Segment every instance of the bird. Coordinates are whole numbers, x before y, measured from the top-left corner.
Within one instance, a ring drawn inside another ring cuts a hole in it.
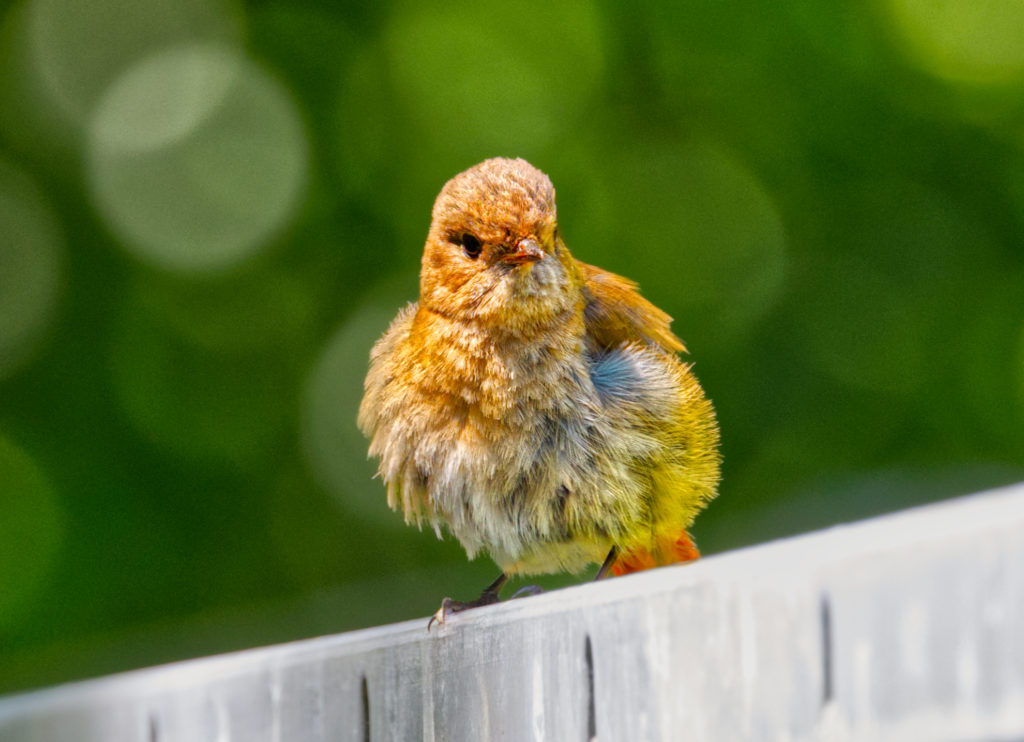
[[[464,610],[496,602],[510,577],[581,571],[599,563],[597,579],[696,559],[700,554],[689,532],[696,515],[716,495],[720,476],[719,429],[714,408],[681,354],[687,349],[670,329],[671,317],[642,296],[635,282],[574,258],[559,229],[554,188],[548,176],[523,159],[498,157],[481,162],[448,180],[435,201],[421,262],[419,300],[404,306],[372,349],[357,421],[386,488],[388,504],[412,524],[452,533],[471,559],[484,552],[499,566],[500,576],[472,601],[445,600],[428,625]]]

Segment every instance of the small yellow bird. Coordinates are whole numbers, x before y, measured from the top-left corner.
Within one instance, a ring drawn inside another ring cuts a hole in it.
[[[522,159],[493,158],[450,179],[437,198],[422,260],[419,301],[403,309],[373,349],[358,421],[378,462],[392,508],[401,508],[408,522],[448,527],[471,557],[486,550],[503,572],[475,601],[461,602],[446,598],[434,619],[442,621],[449,612],[494,602],[509,576],[580,570],[593,563],[602,563],[598,578],[694,559],[699,554],[687,531],[699,510],[716,494],[720,466],[718,429],[713,409],[689,367],[675,355],[685,347],[669,328],[671,317],[640,296],[634,282],[574,259],[558,230],[554,188],[546,175]]]

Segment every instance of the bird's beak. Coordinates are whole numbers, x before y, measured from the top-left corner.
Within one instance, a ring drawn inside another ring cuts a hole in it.
[[[532,239],[528,238],[520,241],[516,246],[516,250],[502,258],[503,262],[513,265],[520,265],[532,263],[542,260],[544,256],[544,253],[536,241]]]

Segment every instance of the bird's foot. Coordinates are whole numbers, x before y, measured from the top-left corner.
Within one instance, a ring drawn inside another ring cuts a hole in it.
[[[435,622],[442,626],[449,615],[473,608],[489,605],[500,601],[500,590],[507,580],[507,576],[503,573],[481,593],[480,597],[471,601],[457,601],[445,596],[443,600],[441,606],[428,622],[428,632]]]
[[[443,625],[446,621],[447,617],[455,613],[478,607],[489,605],[501,601],[497,593],[485,591],[479,598],[469,601],[458,601],[448,597],[444,598],[440,607],[430,619],[428,623],[428,632],[435,622],[439,625]]]
[[[544,592],[544,589],[536,585],[529,585],[521,588],[514,593],[510,599],[514,599],[536,595]]]

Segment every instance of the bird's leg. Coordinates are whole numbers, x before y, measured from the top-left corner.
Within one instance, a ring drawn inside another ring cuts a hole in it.
[[[494,582],[484,589],[479,598],[471,601],[457,601],[447,597],[443,599],[441,606],[428,622],[428,632],[434,623],[444,624],[448,615],[466,610],[499,602],[499,594],[503,586],[508,581],[508,577],[503,571]]]
[[[598,581],[607,577],[611,570],[612,566],[616,561],[618,554],[617,547],[613,546],[608,555],[602,564],[593,581]]]

